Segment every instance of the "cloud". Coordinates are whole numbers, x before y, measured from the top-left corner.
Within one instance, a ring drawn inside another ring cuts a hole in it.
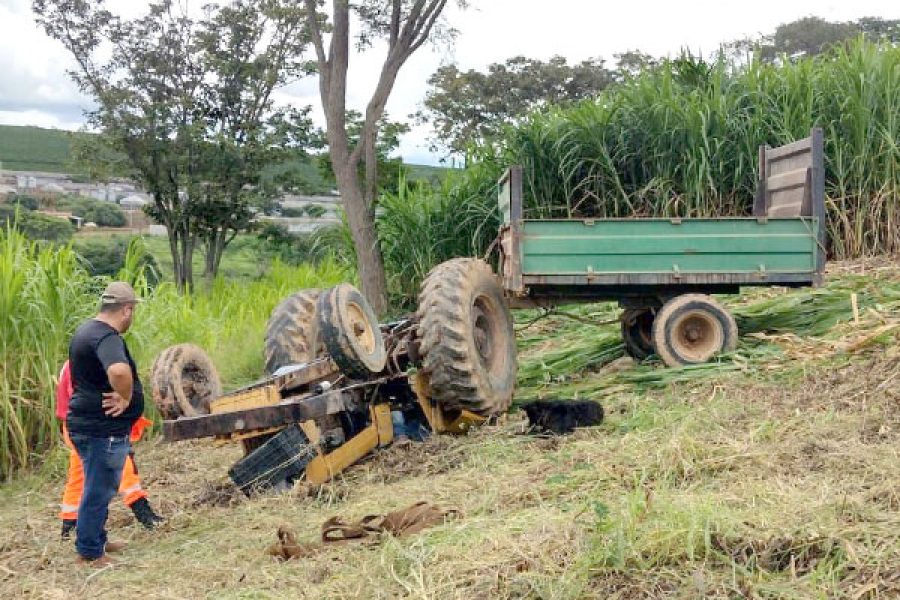
[[[30,3],[22,0],[5,0],[0,7],[0,122],[22,124],[66,124],[69,129],[83,120],[83,110],[92,106],[90,99],[82,94],[66,74],[66,69],[72,66],[72,60],[61,44],[48,38],[37,26],[30,10]]]
[[[758,0],[754,3],[722,2],[718,0],[695,0],[691,2],[672,2],[668,0],[616,3],[587,0],[556,0],[552,3],[536,0],[482,0],[463,12],[451,4],[446,18],[461,32],[453,48],[421,49],[402,68],[386,108],[393,119],[401,121],[416,110],[426,94],[426,80],[443,62],[454,61],[463,69],[480,69],[518,54],[544,60],[558,53],[572,62],[594,57],[612,58],[614,53],[636,48],[657,56],[677,53],[682,47],[710,54],[722,42],[772,31],[778,24],[813,14],[832,20],[851,20],[870,15],[892,18],[900,18],[900,5],[894,0],[857,0],[850,2],[811,0]],[[74,63],[61,44],[48,38],[34,22],[29,0],[0,0],[0,123],[40,122],[65,124],[68,129],[82,122],[82,111],[92,105],[89,98],[80,93],[65,72]],[[384,46],[377,46],[351,58],[347,105],[363,112],[377,81],[384,55]],[[278,102],[312,105],[317,123],[324,124],[316,78],[307,78],[278,91]],[[401,142],[401,152],[407,160],[435,162],[438,158],[427,151],[428,127],[416,126]],[[132,15],[147,5],[133,0],[108,0],[111,9]]]

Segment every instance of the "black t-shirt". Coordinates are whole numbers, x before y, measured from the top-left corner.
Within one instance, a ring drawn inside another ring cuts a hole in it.
[[[128,435],[133,424],[142,414],[144,406],[143,392],[135,364],[123,339],[113,327],[101,321],[90,319],[78,328],[70,343],[69,356],[74,393],[71,399],[67,416],[67,427],[70,432],[95,437],[121,436]],[[106,416],[102,404],[102,394],[113,391],[107,376],[107,369],[116,362],[130,365],[133,379],[133,389],[131,403],[122,415],[115,417]]]

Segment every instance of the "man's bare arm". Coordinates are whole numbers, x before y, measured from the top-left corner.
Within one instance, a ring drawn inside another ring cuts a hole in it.
[[[131,401],[133,388],[133,379],[131,369],[129,365],[124,363],[113,363],[107,370],[107,374],[110,384],[114,391],[115,395],[111,394],[104,394],[103,406],[107,415],[114,417],[121,415],[129,405]]]

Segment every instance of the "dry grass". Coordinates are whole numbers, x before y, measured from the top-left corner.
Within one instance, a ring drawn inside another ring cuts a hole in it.
[[[851,352],[839,345],[807,357],[804,368],[767,377],[756,372],[726,371],[720,376],[649,391],[627,386],[605,400],[606,424],[561,439],[525,436],[519,414],[462,438],[443,437],[382,451],[318,491],[299,486],[287,494],[246,499],[227,487],[225,473],[240,451],[200,442],[169,446],[155,440],[137,448],[139,464],[154,502],[169,521],[153,534],[138,529],[118,503],[110,520],[113,537],[131,540],[123,567],[94,573],[75,566],[72,544],[59,542],[55,508],[61,484],[63,452],[48,457],[42,472],[0,490],[0,598],[44,598],[123,596],[155,598],[662,598],[890,598],[900,596],[900,332],[892,330]],[[309,558],[280,564],[264,553],[279,525],[289,525],[302,541],[316,541],[320,524],[335,513],[350,518],[398,509],[420,499],[461,510],[463,517],[409,538],[384,540],[377,544],[331,546]],[[810,339],[764,341],[798,354],[780,359],[789,363],[812,351]],[[850,341],[876,325],[874,320],[838,333]]]

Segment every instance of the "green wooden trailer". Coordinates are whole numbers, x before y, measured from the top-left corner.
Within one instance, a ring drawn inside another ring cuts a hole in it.
[[[722,218],[526,219],[523,212],[521,167],[509,168],[499,182],[499,203],[503,218],[500,236],[500,280],[512,306],[544,306],[583,301],[617,300],[624,309],[622,316],[622,330],[627,352],[639,360],[656,353],[670,366],[704,362],[718,352],[735,348],[738,333],[733,317],[709,294],[738,293],[741,286],[817,286],[822,283],[825,263],[825,231],[823,130],[813,128],[810,137],[776,148],[760,147],[758,185],[752,216]]]

